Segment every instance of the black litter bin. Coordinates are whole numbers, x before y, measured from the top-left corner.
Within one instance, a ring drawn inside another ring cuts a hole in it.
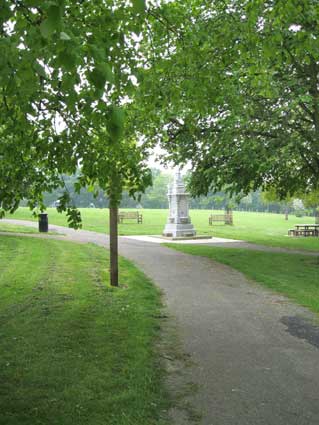
[[[39,232],[48,232],[48,214],[44,213],[40,213],[38,217],[39,219]]]

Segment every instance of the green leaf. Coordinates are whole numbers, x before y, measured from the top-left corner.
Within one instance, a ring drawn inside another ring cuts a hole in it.
[[[66,50],[59,52],[58,60],[61,65],[67,70],[72,71],[76,64],[76,56],[68,51]]]
[[[145,0],[132,0],[133,10],[135,13],[140,14],[144,13],[146,8],[146,5]]]
[[[91,81],[97,89],[104,89],[104,88],[106,81],[110,82],[111,84],[113,81],[113,74],[110,65],[106,64],[98,64],[95,68],[90,74],[89,77]]]
[[[111,110],[110,116],[110,120],[108,125],[108,129],[110,136],[113,141],[117,141],[118,140],[122,137],[124,129],[125,114],[122,108],[121,108],[117,106],[113,106]]]
[[[25,2],[26,6],[37,7],[37,6],[41,6],[41,5],[43,2],[43,0],[25,0]]]
[[[40,77],[47,78],[47,74],[46,74],[45,70],[42,65],[41,65],[37,62],[36,61],[33,65],[33,67],[36,72]]]
[[[111,114],[111,121],[115,126],[119,127],[123,127],[125,115],[123,109],[117,106],[113,106]]]
[[[5,22],[11,17],[12,13],[12,12],[8,4],[6,3],[0,2],[0,24],[4,23]]]
[[[102,64],[100,65],[103,70],[106,80],[107,81],[111,83],[114,81],[114,76],[110,65],[108,64]]]
[[[63,40],[67,41],[71,40],[71,38],[67,33],[63,32],[61,32],[60,35],[60,39]]]
[[[90,80],[97,89],[104,89],[105,83],[106,83],[106,79],[103,73],[97,68],[96,68],[89,74],[89,78]]]
[[[50,19],[45,19],[40,25],[40,29],[41,35],[45,38],[49,38],[52,33],[53,35],[53,33],[55,29],[54,24],[53,26],[49,20]]]
[[[104,61],[103,60],[105,59],[105,54],[104,50],[100,47],[94,44],[89,46],[89,49],[94,59],[95,63],[99,63]]]
[[[59,28],[61,21],[61,9],[57,6],[51,6],[48,10],[48,16],[40,25],[40,31],[42,35],[44,38],[48,38]]]

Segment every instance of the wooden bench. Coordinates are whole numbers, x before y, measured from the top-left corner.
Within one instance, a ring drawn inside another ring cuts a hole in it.
[[[118,223],[123,223],[123,220],[128,219],[136,220],[138,224],[142,223],[143,218],[141,213],[140,213],[137,211],[123,211],[118,213]]]
[[[232,211],[228,212],[224,213],[226,214],[211,214],[209,217],[209,225],[212,225],[214,221],[215,222],[224,222],[224,224],[231,225],[233,225],[233,216]]]

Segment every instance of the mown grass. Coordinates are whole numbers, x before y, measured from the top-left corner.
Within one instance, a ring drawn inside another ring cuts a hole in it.
[[[212,246],[175,244],[165,244],[171,248],[189,254],[207,257],[236,269],[243,273],[249,278],[269,288],[290,298],[300,304],[307,307],[313,311],[319,314],[319,257],[293,254],[277,253],[255,251],[233,248],[217,248]]]
[[[38,233],[38,230],[35,228],[28,227],[26,226],[10,224],[11,223],[5,223],[0,221],[0,232],[19,233]]]
[[[17,225],[9,223],[3,222],[2,223],[0,219],[0,232],[11,233],[19,233],[32,234],[39,233],[39,229],[31,227],[22,225]],[[61,235],[61,233],[59,233],[50,231],[45,234],[54,235]]]
[[[159,330],[157,315],[160,308],[160,295],[150,281],[128,261],[120,260],[121,269],[120,280],[123,286],[117,290],[108,286],[107,266],[108,255],[106,250],[92,245],[83,245],[66,242],[9,236],[0,236],[0,333],[1,345],[0,368],[0,424],[11,425],[67,425],[71,424],[82,425],[156,425],[161,424],[161,413],[167,405],[167,397],[162,385],[163,375],[154,346]]]
[[[210,227],[208,223],[208,218],[212,211],[206,210],[191,210],[190,213],[192,220],[198,234],[235,239],[240,239],[254,243],[272,246],[284,247],[294,249],[319,250],[319,238],[312,237],[304,238],[287,237],[288,230],[298,223],[314,223],[314,217],[306,217],[300,218],[290,215],[289,220],[286,221],[283,214],[278,214],[243,212],[234,212],[234,225],[230,226],[218,223]],[[168,210],[140,210],[143,214],[143,224],[138,224],[132,220],[128,220],[124,223],[119,225],[119,235],[161,235],[167,219]],[[90,230],[104,233],[108,233],[108,209],[90,209],[80,209],[83,221],[83,229]],[[66,226],[67,222],[65,216],[57,213],[55,209],[48,208],[49,223]],[[27,208],[20,208],[13,216],[7,215],[8,218],[26,219],[35,220],[31,213]]]

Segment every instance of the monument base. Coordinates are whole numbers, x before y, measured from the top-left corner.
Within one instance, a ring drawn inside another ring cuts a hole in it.
[[[162,235],[166,237],[192,237],[196,236],[196,232],[193,225],[191,223],[187,224],[186,224],[167,223],[165,227]]]
[[[207,240],[212,239],[212,236],[202,235],[196,235],[198,236],[182,237],[178,237],[160,236],[152,236],[160,239],[164,239],[168,241],[190,241],[203,240]]]

